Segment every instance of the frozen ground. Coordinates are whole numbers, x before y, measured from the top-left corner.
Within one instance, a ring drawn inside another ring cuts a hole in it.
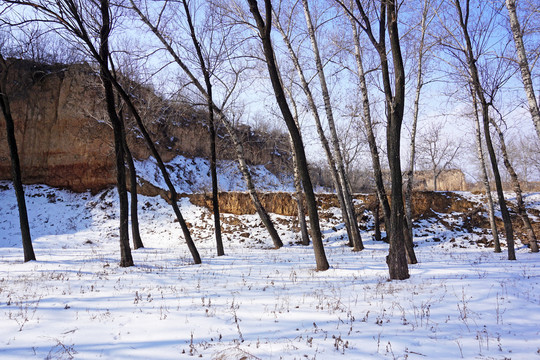
[[[385,260],[387,244],[371,240],[371,232],[363,232],[366,250],[354,254],[347,246],[343,226],[336,217],[322,222],[328,259],[332,267],[326,272],[315,272],[312,248],[295,244],[297,234],[291,231],[290,218],[273,216],[286,246],[279,250],[270,250],[271,242],[255,216],[223,216],[226,256],[216,258],[212,233],[212,220],[207,211],[182,200],[182,211],[193,229],[194,238],[203,259],[203,265],[193,265],[170,207],[160,198],[140,198],[141,233],[146,247],[133,252],[136,267],[119,268],[116,199],[114,191],[94,195],[77,194],[41,186],[28,186],[26,192],[37,262],[23,263],[14,190],[4,181],[0,195],[0,359],[11,359],[251,359],[540,359],[540,256],[518,245],[517,261],[506,261],[506,253],[496,254],[490,249],[470,244],[475,235],[452,231],[438,223],[423,220],[415,231],[419,264],[410,266],[411,278],[405,281],[388,281]],[[530,206],[540,207],[540,197],[536,194],[528,197]]]

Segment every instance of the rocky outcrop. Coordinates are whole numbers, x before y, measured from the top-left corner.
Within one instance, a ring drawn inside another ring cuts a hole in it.
[[[111,129],[108,124],[100,83],[95,71],[88,64],[65,65],[44,65],[29,61],[11,60],[9,72],[9,96],[16,129],[16,136],[21,162],[23,181],[28,184],[39,183],[81,191],[89,189],[96,191],[115,184],[114,153]],[[209,157],[208,132],[205,123],[205,114],[195,110],[189,105],[165,101],[156,95],[150,88],[125,80],[126,86],[136,99],[143,118],[164,160],[168,161],[178,155],[189,157]],[[286,138],[257,132],[245,126],[238,129],[240,136],[245,142],[247,163],[264,165],[274,172],[288,170],[290,166]],[[124,112],[130,147],[136,159],[147,159],[150,154],[139,131],[128,113]],[[0,131],[0,179],[11,179],[10,162],[5,131]],[[221,159],[235,159],[236,155],[226,133],[221,128],[218,132],[219,155]],[[0,116],[0,128],[5,129],[4,118]]]
[[[59,187],[65,187],[78,191],[89,189],[100,189],[109,185],[115,176],[112,165],[112,151],[109,126],[104,122],[84,114],[81,107],[82,103],[90,115],[99,105],[99,94],[91,88],[84,87],[80,80],[88,78],[90,70],[88,66],[76,65],[67,68],[60,66],[38,67],[28,62],[14,62],[10,69],[10,104],[15,123],[16,138],[21,162],[23,181],[27,183],[42,183]],[[10,179],[10,163],[5,131],[0,131],[0,178]],[[1,116],[2,129],[4,120]]]
[[[450,213],[455,212],[464,213],[469,212],[478,207],[478,205],[452,192],[413,192],[413,214],[414,218],[429,215],[435,213]],[[261,201],[263,205],[269,212],[280,215],[289,216],[297,216],[297,206],[293,194],[285,192],[269,192],[260,194]],[[249,197],[249,194],[244,192],[221,192],[219,196],[220,212],[238,215],[249,214],[254,214],[255,210]],[[376,198],[374,194],[355,194],[354,197],[357,201],[356,207],[359,215],[365,210],[372,211],[375,207]],[[324,194],[316,194],[319,208],[323,211],[333,208],[340,208],[336,194],[322,193]],[[211,209],[212,205],[210,194],[190,194],[182,196],[188,196],[193,204]],[[148,189],[147,195],[160,195],[165,198],[169,198],[166,191],[152,191]]]

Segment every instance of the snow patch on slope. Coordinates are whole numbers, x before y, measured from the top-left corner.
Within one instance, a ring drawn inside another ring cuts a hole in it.
[[[209,161],[202,158],[187,158],[183,156],[178,156],[166,164],[171,180],[179,193],[211,192],[211,178]],[[294,186],[292,177],[288,175],[277,176],[261,165],[250,166],[251,174],[257,190],[266,191],[294,191]],[[220,191],[246,191],[247,189],[241,173],[236,162],[229,160],[223,160],[218,162],[217,170],[218,176],[218,187]],[[168,189],[156,162],[152,157],[147,160],[141,161],[135,161],[138,176],[149,182],[153,185],[163,189]]]

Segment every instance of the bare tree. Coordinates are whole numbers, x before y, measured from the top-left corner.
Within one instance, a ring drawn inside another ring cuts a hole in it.
[[[512,33],[518,57],[518,63],[521,74],[525,92],[528,101],[529,109],[538,137],[540,138],[540,112],[538,102],[534,90],[529,63],[527,56],[523,39],[523,34],[517,14],[516,7],[516,0],[506,0],[505,2],[509,15],[509,19]]]
[[[196,50],[197,56],[201,70],[203,74],[207,95],[207,99],[208,123],[210,139],[210,168],[212,183],[212,206],[214,218],[214,227],[218,257],[224,255],[223,240],[222,242],[218,193],[218,182],[216,166],[216,127],[214,119],[213,98],[212,89],[211,74],[208,62],[203,55],[200,42],[197,37],[188,5],[186,0],[182,0],[186,17],[189,27],[193,44]]]
[[[325,253],[321,235],[317,205],[313,188],[309,173],[303,142],[299,131],[289,107],[286,98],[280,79],[279,73],[277,67],[271,38],[272,14],[272,6],[270,0],[265,0],[265,20],[261,15],[256,0],[248,0],[250,11],[254,17],[260,38],[262,42],[264,54],[270,78],[277,102],[294,144],[294,150],[298,162],[298,166],[306,199],[306,203],[310,221],[310,227],[317,268],[320,271],[327,270],[329,266]]]
[[[177,204],[178,195],[171,181],[163,161],[142,121],[139,112],[128,94],[112,74],[109,68],[109,51],[104,51],[101,45],[97,47],[89,29],[96,29],[94,14],[98,5],[85,3],[86,7],[74,0],[65,0],[61,2],[50,1],[43,3],[34,1],[18,0],[9,0],[10,3],[30,6],[40,12],[51,22],[57,23],[71,35],[82,42],[90,56],[98,63],[106,84],[110,83],[122,98],[131,114],[135,119],[149,149],[156,160],[159,168],[171,194],[171,204],[182,229],[186,243],[192,255],[194,262],[198,264],[201,260],[186,223]],[[127,195],[125,195],[125,205],[122,199],[122,203],[125,207],[125,218],[121,224],[126,227],[121,229],[121,250],[127,252],[126,248],[129,249],[129,242],[127,228]],[[99,11],[102,17],[108,16],[109,10],[109,3],[99,3]],[[116,153],[122,155],[122,159],[117,159],[118,165],[122,163],[122,168],[118,173],[124,173],[123,149],[119,150],[115,145]],[[97,29],[103,29],[103,35],[100,31],[100,39],[110,33],[110,28],[106,28],[98,23]],[[114,107],[107,111],[113,117],[112,122],[118,119]],[[117,124],[120,137],[122,135],[121,124]],[[117,146],[121,146],[121,137]],[[122,260],[121,264],[130,262]],[[123,188],[125,189],[125,175]],[[112,94],[114,102],[114,91]]]
[[[412,196],[414,180],[414,171],[416,160],[416,136],[420,105],[420,98],[422,90],[425,84],[425,58],[432,45],[426,43],[426,39],[428,28],[435,15],[430,14],[430,9],[433,4],[433,0],[424,0],[422,8],[420,24],[419,28],[420,36],[418,42],[416,56],[416,86],[414,99],[413,116],[411,130],[409,150],[409,167],[406,176],[407,180],[405,192],[405,207],[407,224],[408,224],[409,237],[413,239],[412,202]]]
[[[366,8],[359,0],[355,1],[360,17],[355,15],[351,8],[339,0],[335,0],[344,8],[366,35],[377,52],[379,56],[387,119],[386,129],[387,153],[390,168],[391,186],[391,209],[389,221],[386,225],[390,245],[387,260],[387,264],[389,268],[390,278],[401,280],[409,278],[406,254],[406,243],[404,230],[405,226],[401,168],[400,159],[400,149],[401,131],[404,111],[405,93],[405,73],[401,49],[398,25],[398,14],[396,1],[390,0],[382,0],[378,2],[379,10],[376,14],[370,13],[365,10],[375,11],[371,8]],[[390,71],[387,49],[387,41],[389,42],[392,59],[393,71]],[[377,39],[372,26],[374,18],[378,31]],[[388,39],[385,37],[388,30]]]
[[[283,244],[267,212],[261,202],[252,179],[252,177],[244,155],[244,147],[232,123],[223,110],[233,93],[240,75],[240,70],[233,70],[235,78],[234,82],[226,92],[224,99],[220,106],[213,102],[212,107],[220,122],[224,125],[234,144],[237,160],[249,194],[258,214],[267,230],[276,248],[281,248]],[[149,17],[144,14],[134,1],[130,0],[131,7],[148,27],[172,57],[174,61],[184,72],[201,95],[208,101],[209,97],[207,91],[186,63],[172,46],[163,32],[154,24],[150,21]],[[161,20],[161,14],[157,23],[159,24]]]
[[[115,97],[112,83],[108,66],[108,62],[110,54],[109,49],[109,38],[112,27],[110,19],[110,12],[108,0],[100,0],[101,25],[99,29],[99,57],[103,60],[100,64],[100,75],[105,92],[105,96],[107,111],[113,128],[116,160],[117,182],[117,186],[120,202],[120,246],[121,254],[120,267],[134,266],[129,245],[128,224],[128,204],[125,173],[124,153],[125,133],[123,127],[123,123],[116,112]],[[76,4],[68,4],[71,11],[76,11]],[[79,18],[77,13],[73,13],[75,19]]]
[[[452,166],[461,148],[461,144],[454,141],[443,133],[444,123],[438,122],[440,123],[431,123],[422,134],[418,148],[420,160],[423,161],[430,170],[432,175],[434,191],[438,190],[437,182],[440,175],[446,170]]]
[[[515,254],[513,229],[510,217],[504,196],[500,174],[489,128],[489,103],[486,98],[485,91],[482,86],[477,65],[477,57],[475,56],[471,39],[469,32],[470,6],[470,0],[467,0],[463,7],[460,0],[454,0],[454,5],[457,12],[459,25],[461,29],[465,45],[463,50],[467,65],[471,82],[479,102],[482,115],[484,130],[484,135],[490,159],[495,180],[500,207],[503,219],[508,247],[508,256],[509,260],[516,260]]]
[[[301,232],[301,241],[302,245],[309,245],[310,243],[307,225],[305,217],[304,198],[302,188],[301,179],[295,152],[294,151],[294,144],[291,136],[289,134],[289,139],[291,151],[293,158],[293,168],[294,183],[296,192],[295,197],[297,204],[299,224]],[[284,87],[291,105],[295,122],[298,128],[300,129],[299,114],[298,107],[292,92],[292,83],[289,87],[285,86]]]
[[[282,243],[276,231],[270,218],[259,199],[248,167],[245,158],[243,145],[232,123],[228,120],[223,108],[231,96],[236,86],[240,72],[235,70],[236,81],[230,87],[221,106],[212,103],[213,111],[218,115],[218,119],[223,123],[234,144],[240,169],[247,186],[248,192],[263,223],[269,232],[276,248],[282,247]],[[147,16],[146,17],[132,0],[131,4],[133,9],[156,36],[176,62],[186,74],[195,86],[202,96],[208,99],[208,94],[206,90],[186,64],[179,56],[166,39],[164,34],[158,28],[152,24]]]
[[[529,234],[529,244],[531,251],[535,253],[539,252],[536,236],[527,213],[523,200],[522,192],[519,179],[510,160],[506,145],[504,134],[501,128],[493,118],[490,118],[491,123],[498,134],[504,164],[510,176],[516,197],[517,205],[517,211],[519,216],[522,220],[526,229]],[[499,114],[502,119],[502,115],[499,112]]]
[[[32,243],[23,185],[22,180],[20,163],[15,135],[14,122],[10,108],[8,93],[8,75],[9,65],[5,60],[2,53],[2,49],[0,49],[0,105],[5,123],[6,127],[6,133],[11,159],[11,169],[13,181],[13,185],[15,190],[19,214],[24,260],[26,262],[36,259]]]
[[[308,34],[311,42],[318,76],[320,84],[328,124],[330,131],[330,137],[335,158],[335,165],[337,170],[339,183],[343,197],[345,208],[345,214],[348,218],[348,224],[349,224],[355,251],[359,251],[364,248],[359,230],[357,224],[357,218],[349,189],[350,189],[350,184],[345,172],[343,157],[338,138],[334,117],[333,108],[330,99],[330,93],[327,85],[326,78],[320,54],[314,26],[312,20],[307,0],[302,0],[306,22],[308,30]]]
[[[130,206],[131,228],[132,240],[134,249],[145,248],[140,234],[140,229],[138,217],[138,204],[137,181],[137,175],[133,157],[128,145],[127,141],[123,106],[121,105],[122,101],[121,97],[117,95],[116,101],[118,106],[118,117],[122,122],[122,130],[123,134],[122,138],[123,142],[122,144],[124,149],[126,162],[128,166],[130,185]],[[111,58],[111,72],[116,81],[120,81],[114,65],[114,63]]]
[[[352,223],[345,204],[346,200],[343,192],[343,188],[340,182],[335,158],[330,147],[328,139],[324,131],[319,112],[313,93],[306,76],[297,53],[293,48],[291,40],[291,34],[289,34],[281,23],[279,14],[273,11],[275,26],[281,34],[300,81],[300,85],[307,99],[309,108],[315,121],[316,129],[328,162],[328,166],[340,207],[342,211],[342,216],[351,245],[354,245],[353,224],[358,232],[356,225],[356,218],[353,217],[354,223]],[[289,20],[288,30],[293,28],[292,20]],[[357,250],[359,250],[360,244],[357,244]]]
[[[475,136],[478,160],[481,168],[482,178],[488,202],[488,213],[492,235],[494,242],[494,250],[497,254],[501,252],[500,242],[496,225],[494,206],[493,199],[491,192],[491,187],[486,167],[486,164],[482,142],[481,128],[479,119],[477,98],[473,88],[471,87],[470,91],[473,103],[473,117],[475,125]]]

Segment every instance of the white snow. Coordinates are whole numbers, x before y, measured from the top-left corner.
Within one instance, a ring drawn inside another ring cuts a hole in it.
[[[14,190],[8,182],[1,182],[0,195],[0,359],[13,359],[285,359],[537,359],[540,353],[540,256],[518,245],[516,261],[506,261],[506,255],[468,243],[474,235],[449,230],[441,224],[423,219],[415,230],[416,250],[420,263],[410,266],[411,279],[403,281],[387,281],[387,244],[371,240],[371,232],[362,232],[366,249],[354,254],[346,245],[346,234],[339,221],[331,217],[321,223],[331,270],[315,272],[313,249],[296,244],[298,234],[292,230],[287,217],[272,215],[286,246],[275,251],[257,216],[223,216],[226,257],[215,257],[212,219],[207,210],[197,207],[182,198],[181,207],[184,217],[192,226],[193,236],[203,260],[202,265],[193,265],[171,208],[160,198],[139,197],[142,237],[146,247],[133,252],[136,267],[119,268],[117,203],[115,190],[96,194],[76,194],[43,186],[25,187],[34,247],[38,261],[23,263],[23,258]],[[540,206],[540,195],[527,196],[529,205]],[[192,167],[203,169],[198,159]]]
[[[175,184],[177,192],[182,193],[189,193],[207,191],[211,191],[211,180],[209,160],[201,158],[188,158],[179,155],[166,164],[172,182]],[[293,180],[290,176],[284,175],[281,179],[261,165],[250,166],[251,174],[254,182],[258,189],[266,191],[275,191],[279,190],[290,191],[294,191],[294,185]],[[226,160],[221,160],[217,162],[218,182],[218,187],[220,191],[246,191],[246,186],[236,161]],[[156,186],[163,189],[168,189],[154,158],[149,158],[148,160],[140,161],[135,161],[137,172],[139,176]]]

